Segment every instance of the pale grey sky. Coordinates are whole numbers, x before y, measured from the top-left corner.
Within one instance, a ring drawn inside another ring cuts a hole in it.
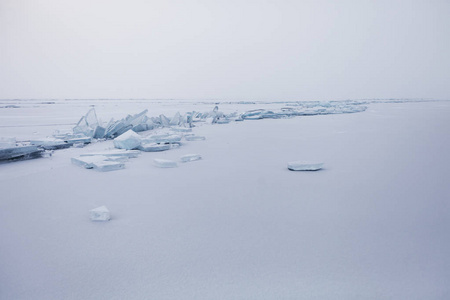
[[[356,0],[352,1],[226,0],[103,0],[0,0],[0,98],[144,98],[310,100],[373,98],[427,98],[450,99],[450,0],[374,1]]]

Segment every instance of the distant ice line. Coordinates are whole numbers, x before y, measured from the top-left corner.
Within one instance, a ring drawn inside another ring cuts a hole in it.
[[[157,117],[147,117],[147,109],[135,115],[129,115],[119,120],[112,119],[107,123],[103,123],[98,119],[94,108],[90,109],[78,122],[71,132],[60,133],[57,129],[52,137],[32,140],[28,142],[18,142],[14,139],[0,139],[0,160],[11,160],[33,158],[46,154],[51,155],[50,151],[66,148],[73,146],[79,147],[91,143],[92,139],[102,140],[107,139],[114,139],[129,131],[134,133],[152,130],[158,128],[170,128],[177,133],[184,133],[192,130],[196,123],[217,124],[225,124],[236,121],[289,118],[299,116],[305,116],[362,112],[366,110],[365,102],[351,101],[313,101],[309,102],[283,102],[287,106],[277,110],[255,109],[240,113],[236,112],[228,114],[222,113],[216,105],[212,111],[206,112],[188,112],[182,115],[178,112],[170,119],[163,114]],[[159,140],[148,139],[139,143],[137,149],[144,151],[161,151],[171,149],[180,140],[175,134],[170,137],[166,136]],[[205,137],[189,136],[186,140],[201,140]],[[171,144],[169,148],[161,144]]]

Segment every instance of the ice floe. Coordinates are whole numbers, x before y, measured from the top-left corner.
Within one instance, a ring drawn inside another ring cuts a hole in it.
[[[27,145],[29,146],[16,146],[9,148],[1,148],[0,151],[0,161],[5,160],[27,159],[35,158],[39,157],[43,154],[44,150],[44,149],[40,148],[37,146],[31,145]]]
[[[180,157],[180,161],[183,162],[189,162],[199,160],[202,158],[201,155],[197,154],[187,154]]]
[[[124,169],[125,165],[124,163],[116,161],[105,160],[103,161],[97,161],[93,163],[92,162],[93,168],[93,169],[97,171],[106,172],[111,171]]]
[[[143,143],[137,148],[140,150],[146,152],[156,152],[165,151],[171,149],[171,146],[172,145],[163,143],[164,144],[156,143]]]
[[[292,171],[315,171],[319,170],[323,168],[324,163],[320,162],[314,162],[298,161],[288,162],[288,169]]]

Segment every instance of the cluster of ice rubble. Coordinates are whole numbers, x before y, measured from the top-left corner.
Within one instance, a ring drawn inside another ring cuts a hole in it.
[[[180,145],[180,141],[182,137],[187,141],[193,141],[204,140],[204,137],[189,134],[196,123],[217,124],[225,124],[235,121],[266,119],[288,118],[298,116],[303,116],[363,112],[366,108],[363,102],[345,102],[332,101],[328,102],[310,102],[286,103],[287,106],[277,110],[256,109],[240,113],[235,112],[228,114],[222,113],[216,105],[210,112],[188,112],[182,115],[178,112],[170,118],[162,114],[157,117],[149,117],[146,110],[134,115],[129,115],[122,119],[118,120],[111,119],[107,124],[98,119],[94,108],[90,109],[79,121],[71,132],[61,132],[57,130],[53,136],[24,142],[17,142],[14,138],[6,139],[0,139],[0,161],[33,158],[49,155],[55,150],[71,147],[81,147],[95,140],[99,141],[107,139],[114,139],[115,147],[128,150],[135,149],[148,152],[162,151],[169,150]],[[136,133],[152,130],[159,128],[171,128],[172,135],[154,135],[143,137]],[[120,162],[113,163],[109,160],[101,160],[108,162],[103,164],[102,170],[120,168]],[[101,169],[99,162],[96,167]]]

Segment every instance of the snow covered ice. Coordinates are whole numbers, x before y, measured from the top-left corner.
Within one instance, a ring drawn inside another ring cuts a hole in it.
[[[320,162],[312,162],[298,161],[288,162],[288,169],[292,171],[315,171],[319,170],[323,168],[324,163]]]
[[[171,149],[171,145],[169,144],[150,143],[144,143],[146,144],[142,144],[137,148],[140,150],[146,152],[156,152],[165,151]]]
[[[138,150],[134,150],[116,149],[112,149],[112,150],[97,152],[88,153],[80,154],[80,156],[95,156],[99,155],[109,157],[118,157],[131,158],[135,158],[139,156],[141,152]]]
[[[120,170],[125,168],[125,164],[123,162],[113,161],[97,161],[92,163],[93,169],[97,171],[105,172],[117,170]]]
[[[154,165],[161,168],[170,168],[177,167],[177,163],[175,161],[164,159],[154,159]]]
[[[17,146],[9,148],[0,148],[0,161],[3,160],[19,159],[22,158],[24,159],[33,158],[39,157],[44,151],[44,149],[40,148],[37,146],[29,145],[31,146]]]
[[[150,135],[143,138],[142,137],[142,142],[145,143],[176,143],[181,141],[182,136],[174,134],[160,134],[156,135]]]
[[[180,157],[180,160],[183,162],[189,162],[199,160],[202,158],[201,155],[197,154],[187,154]]]
[[[141,138],[138,134],[131,130],[129,130],[126,132],[114,139],[114,145],[116,148],[130,150],[135,149],[140,146],[141,142]]]
[[[83,167],[87,169],[91,169],[94,168],[94,163],[108,160],[108,157],[99,155],[95,156],[83,156],[71,158],[71,162],[76,165]]]
[[[93,221],[108,221],[111,219],[110,215],[110,211],[105,207],[107,206],[103,206],[96,208],[89,211],[90,213],[90,219]]]

